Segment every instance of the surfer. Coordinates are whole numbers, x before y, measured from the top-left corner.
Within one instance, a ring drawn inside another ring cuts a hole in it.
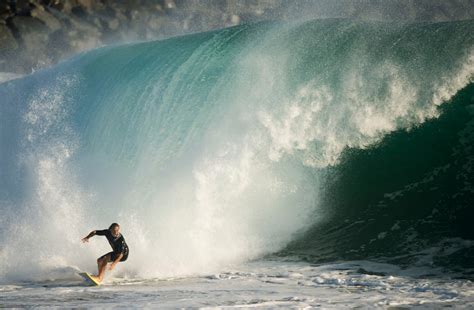
[[[113,270],[117,263],[125,261],[128,257],[129,251],[128,247],[123,236],[120,232],[120,225],[116,223],[112,223],[108,229],[100,230],[95,230],[91,232],[85,237],[82,240],[84,243],[89,241],[89,239],[95,235],[100,235],[106,237],[113,250],[113,251],[105,254],[97,259],[98,269],[98,274],[95,276],[90,276],[95,280],[100,283],[102,281],[105,274],[106,267],[108,263],[112,263],[109,268],[109,270]]]

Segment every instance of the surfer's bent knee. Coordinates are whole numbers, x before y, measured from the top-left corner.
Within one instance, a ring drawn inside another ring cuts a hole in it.
[[[108,253],[102,256],[97,259],[97,262],[100,263],[105,260],[106,262],[110,262],[111,261],[111,257],[110,253]]]

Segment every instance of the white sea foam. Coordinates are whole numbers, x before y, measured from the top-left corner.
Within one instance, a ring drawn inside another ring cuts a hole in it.
[[[316,266],[303,263],[296,263],[272,261],[258,261],[249,264],[226,267],[216,273],[206,273],[200,276],[183,278],[141,279],[130,278],[125,275],[108,277],[101,287],[84,287],[82,279],[78,276],[64,277],[69,271],[63,270],[63,275],[57,279],[35,283],[23,283],[19,285],[4,285],[0,287],[2,305],[8,307],[118,307],[136,308],[141,306],[167,308],[201,308],[205,309],[224,308],[322,308],[329,309],[352,308],[378,309],[388,307],[412,307],[427,309],[447,307],[468,308],[474,303],[473,284],[467,280],[444,277],[431,277],[411,278],[410,272],[393,265],[362,261],[351,261],[343,263]]]
[[[9,244],[0,252],[2,263],[2,276],[5,280],[9,278],[20,279],[43,279],[50,276],[51,271],[61,267],[66,268],[73,262],[80,263],[82,255],[78,256],[79,227],[84,227],[84,204],[87,200],[87,195],[81,192],[81,188],[76,181],[71,168],[68,164],[77,147],[77,139],[72,129],[65,120],[68,115],[68,99],[67,94],[74,85],[74,79],[69,77],[58,77],[52,87],[42,88],[31,95],[26,112],[23,117],[23,146],[25,150],[21,157],[21,165],[27,168],[30,174],[29,186],[31,190],[21,206],[17,206],[17,213],[10,218],[15,221],[15,225],[8,225],[5,230],[5,242]]]
[[[279,106],[262,107],[258,112],[258,119],[266,129],[272,142],[269,151],[269,157],[273,160],[278,160],[285,154],[303,153],[302,158],[305,164],[319,168],[337,164],[343,150],[347,148],[364,148],[376,144],[387,134],[399,129],[409,129],[433,118],[438,117],[440,113],[438,107],[441,103],[446,102],[461,89],[474,80],[473,54],[471,53],[462,64],[459,69],[455,69],[440,80],[426,81],[423,87],[432,87],[431,97],[416,87],[417,83],[412,80],[393,64],[386,63],[374,69],[369,79],[363,75],[364,70],[348,72],[338,92],[322,82],[311,81],[297,90],[295,96],[274,103]],[[385,88],[387,90],[382,98],[377,92]]]
[[[16,73],[4,72],[0,72],[0,84],[8,81],[22,77],[22,75]]]

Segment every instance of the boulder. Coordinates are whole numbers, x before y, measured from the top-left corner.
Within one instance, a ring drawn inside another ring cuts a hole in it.
[[[41,21],[53,32],[61,28],[61,24],[58,19],[57,19],[51,14],[45,10],[42,6],[39,6],[34,8],[31,12],[31,16]]]
[[[176,9],[176,5],[174,1],[175,0],[164,0],[164,8],[169,10]]]
[[[85,8],[89,11],[91,11],[93,7],[94,1],[92,0],[77,0],[78,4],[84,7]]]
[[[25,72],[39,67],[43,67],[51,64],[52,62],[48,54],[47,46],[48,42],[49,29],[39,20],[35,18],[24,16],[16,16],[11,19],[11,24],[15,29],[17,38],[18,38],[20,46],[20,50],[16,58],[21,59],[18,65],[22,66]]]
[[[24,44],[27,49],[33,50],[42,45],[48,40],[48,35],[49,31],[47,27],[38,19],[24,16],[16,16],[11,19],[11,23],[16,30],[21,40]]]
[[[12,65],[11,59],[14,59],[17,53],[18,44],[10,30],[6,25],[0,23],[0,71],[22,71]]]
[[[10,6],[7,2],[0,1],[0,23],[5,24],[5,20],[13,15],[13,13]]]
[[[115,31],[119,28],[120,24],[120,23],[119,19],[115,18],[113,19],[111,19],[107,21],[108,27],[111,30]]]
[[[31,9],[29,0],[18,0],[14,1],[11,1],[11,6],[12,10],[16,15],[20,15],[24,16],[28,15]]]
[[[0,25],[0,53],[1,53],[14,50],[18,48],[18,44],[10,30],[7,25],[1,24]]]

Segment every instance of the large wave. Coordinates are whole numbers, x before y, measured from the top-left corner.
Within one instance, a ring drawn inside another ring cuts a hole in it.
[[[287,253],[337,259],[345,256],[334,248],[350,253],[387,236],[387,227],[418,230],[395,215],[404,214],[422,219],[428,210],[441,210],[430,190],[413,198],[407,193],[429,184],[423,181],[453,166],[450,142],[454,132],[466,137],[472,136],[472,114],[467,113],[470,97],[459,92],[472,86],[474,59],[472,21],[428,24],[402,24],[328,19],[287,24],[267,23],[237,27],[156,42],[137,43],[94,50],[26,77],[0,84],[0,182],[1,232],[0,273],[2,279],[29,279],[49,277],[54,270],[70,266],[93,268],[96,256],[107,250],[105,242],[94,241],[87,247],[80,244],[80,238],[92,229],[107,227],[112,222],[120,222],[131,250],[126,272],[143,278],[206,272],[282,250]],[[445,141],[432,145],[440,135],[437,121],[443,122],[445,106],[456,106]],[[392,240],[394,253],[378,248],[378,255],[396,255],[408,249],[405,236]],[[454,148],[466,163],[473,163],[467,138],[461,138]],[[446,195],[444,205],[465,214],[470,207]],[[470,190],[456,191],[472,200],[471,168],[460,165],[466,170],[464,184]],[[436,242],[449,238],[472,238],[448,227],[449,233],[436,233]],[[364,231],[351,229],[356,221],[379,224]],[[461,99],[443,106],[455,96]],[[368,257],[375,252],[357,252]],[[378,212],[376,206],[392,210]]]

